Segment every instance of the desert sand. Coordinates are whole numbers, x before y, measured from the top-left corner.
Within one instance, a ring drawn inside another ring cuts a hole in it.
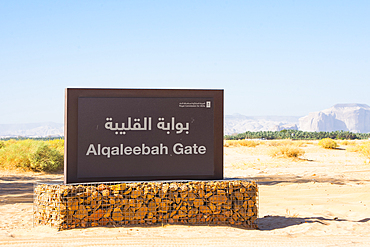
[[[208,226],[185,226],[177,225],[153,227],[119,227],[115,228],[103,227],[58,231],[47,226],[32,227],[32,210],[33,184],[38,181],[62,180],[64,174],[41,174],[8,172],[2,171],[0,177],[0,246],[260,246],[370,246],[370,165],[366,158],[357,153],[345,151],[346,145],[334,150],[327,150],[318,146],[316,142],[308,142],[302,147],[306,153],[301,160],[296,160],[281,158],[271,158],[268,154],[270,147],[266,143],[253,147],[228,147],[224,149],[225,178],[248,178],[259,183],[259,230],[248,230],[230,227]]]

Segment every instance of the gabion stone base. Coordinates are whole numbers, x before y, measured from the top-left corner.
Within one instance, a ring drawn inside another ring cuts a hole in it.
[[[245,180],[217,180],[215,181],[184,181],[146,182],[131,182],[84,184],[65,185],[61,184],[36,184],[34,190],[34,225],[47,225],[61,229],[69,229],[82,227],[99,226],[145,226],[171,224],[202,225],[226,225],[250,228],[257,228],[258,196],[258,188],[256,183]]]

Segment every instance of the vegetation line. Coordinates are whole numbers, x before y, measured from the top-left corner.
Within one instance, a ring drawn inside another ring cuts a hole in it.
[[[38,172],[55,172],[63,169],[64,159],[64,139],[57,139],[44,141],[27,139],[23,140],[16,140],[12,139],[5,141],[0,141],[0,168],[8,170],[33,171]]]
[[[225,135],[224,138],[226,140],[231,140],[254,139],[265,139],[269,140],[278,139],[304,140],[320,140],[326,138],[345,140],[364,139],[370,139],[370,133],[354,133],[347,131],[320,132],[308,132],[296,130],[282,130],[280,131],[262,131],[254,132],[248,131],[244,133],[237,134],[231,135]]]

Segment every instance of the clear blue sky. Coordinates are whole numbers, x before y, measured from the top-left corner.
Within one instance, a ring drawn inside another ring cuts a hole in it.
[[[303,116],[311,112],[326,109],[337,103],[361,103],[370,105],[370,1],[215,1],[153,1],[96,0],[92,1],[0,1],[0,124],[15,123],[32,123],[49,121],[63,123],[64,109],[64,88],[69,87],[138,88],[197,88],[225,90],[225,114],[238,113],[253,116],[274,115]]]

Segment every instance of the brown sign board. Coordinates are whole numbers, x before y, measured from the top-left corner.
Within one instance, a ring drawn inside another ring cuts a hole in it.
[[[65,183],[152,180],[223,179],[223,90],[154,89],[87,89],[67,88],[65,103]]]

